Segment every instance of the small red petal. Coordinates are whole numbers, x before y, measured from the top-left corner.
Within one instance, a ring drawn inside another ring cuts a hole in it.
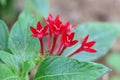
[[[61,42],[62,40],[63,42],[64,43],[65,43],[67,39],[67,37],[65,36],[67,36],[66,32],[62,34]]]
[[[51,30],[54,34],[56,30],[52,23],[50,23],[49,26],[50,32]]]
[[[70,22],[67,22],[63,25],[66,26],[70,26]],[[67,28],[70,29],[70,27]]]
[[[76,27],[74,24],[71,28],[71,30],[75,29]]]
[[[53,18],[53,17],[50,13],[47,20],[48,22],[54,19]]]
[[[53,18],[52,14],[50,13],[48,17],[51,18]]]
[[[40,21],[37,23],[37,30],[41,30],[42,28]]]
[[[86,51],[92,53],[96,53],[97,51],[96,50],[91,48],[86,48],[88,49],[83,49]]]
[[[92,47],[96,42],[97,41],[93,41],[86,43],[85,46]]]
[[[66,31],[68,28],[68,26],[64,26],[62,25],[60,32],[62,33]]]
[[[73,41],[74,35],[76,33],[72,32],[69,37],[71,41],[72,39]]]
[[[42,33],[45,33],[47,31],[48,27],[49,26],[45,26],[43,30],[42,29]]]
[[[89,35],[87,35],[83,40],[82,45],[86,45],[84,44],[87,42]]]
[[[31,25],[30,30],[31,30],[33,34],[37,34],[38,33],[35,28],[34,29]]]
[[[56,22],[59,21],[59,15],[57,15],[54,21]]]
[[[70,42],[69,47],[74,45],[79,41],[77,40],[73,40],[75,41]]]
[[[58,14],[54,21],[54,23],[59,29],[62,25],[62,23],[59,18],[59,16]]]

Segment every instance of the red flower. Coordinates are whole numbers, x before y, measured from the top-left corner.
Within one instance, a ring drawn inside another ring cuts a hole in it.
[[[67,30],[66,30],[68,34],[77,27],[75,25],[71,25],[70,22],[66,22],[64,26],[67,26]]]
[[[87,35],[83,40],[82,45],[79,47],[81,48],[79,48],[74,52],[67,57],[70,57],[82,51],[84,51],[88,52],[93,53],[97,52],[95,49],[91,48],[96,42],[97,41],[93,41],[87,42],[89,35]]]
[[[56,53],[58,53],[55,55],[61,55],[64,50],[68,47],[70,47],[74,45],[79,41],[77,40],[73,40],[74,36],[74,32],[68,33],[66,32],[62,34],[61,42],[60,43]],[[62,48],[61,52],[60,50]],[[60,51],[60,52],[59,52],[59,51]]]
[[[33,34],[30,36],[38,38],[42,38],[47,35],[49,34],[46,32],[48,28],[46,25],[43,29],[40,22],[38,22],[37,25],[37,29],[35,29],[35,28],[31,26],[30,29],[31,30]]]
[[[31,26],[30,29],[31,30],[33,34],[30,36],[37,38],[39,38],[40,43],[41,47],[41,53],[44,57],[44,49],[43,42],[42,38],[47,35],[49,34],[46,32],[48,28],[48,26],[45,26],[43,29],[40,22],[38,22],[37,25],[37,29],[35,29],[35,28]]]
[[[52,32],[52,34],[53,32],[55,36],[56,34],[56,36],[63,33],[67,28],[68,26],[63,25],[60,19],[59,18],[59,14],[54,20],[53,18],[51,14],[50,14],[47,20],[47,24],[48,24],[50,29]]]
[[[64,25],[62,22],[59,18],[59,15],[54,18],[53,17],[50,13],[47,19],[44,18],[44,22],[47,24],[43,27],[42,27],[40,22],[37,23],[37,28],[35,28],[31,26],[30,29],[32,31],[32,35],[30,36],[37,38],[39,38],[40,44],[41,45],[40,48],[42,56],[44,56],[44,47],[43,42],[42,40],[44,36],[49,35],[48,40],[48,52],[50,52],[49,54],[50,56],[54,54],[55,51],[56,53],[56,55],[60,56],[67,47],[70,47],[74,45],[78,42],[78,40],[74,40],[74,37],[75,33],[71,31],[75,28],[77,27],[73,25],[72,26],[70,22],[66,22]],[[92,53],[98,52],[96,50],[91,47],[96,43],[95,41],[87,42],[89,35],[87,35],[83,40],[81,46],[74,52],[67,57],[70,57],[82,51],[84,51]],[[60,41],[58,45],[57,44],[56,46],[57,40],[58,39],[60,38],[60,40],[58,41]],[[55,47],[57,46],[57,48]],[[48,29],[50,30],[47,30]]]
[[[64,46],[69,47],[75,45],[78,41],[79,40],[74,40],[73,42],[74,35],[75,33],[74,32],[67,34],[66,32],[64,33],[63,33],[61,41],[63,45],[64,43]]]
[[[59,18],[59,14],[54,20],[51,14],[50,13],[47,20],[45,20],[49,28],[49,38],[48,49],[50,52],[50,55],[52,55],[54,51],[57,40],[59,35],[65,32],[66,31],[68,26],[67,25],[63,25],[60,19]],[[54,34],[53,38],[53,42],[52,45],[50,41],[52,40],[51,36],[52,38],[52,32]],[[52,46],[51,51],[50,49],[51,45]]]

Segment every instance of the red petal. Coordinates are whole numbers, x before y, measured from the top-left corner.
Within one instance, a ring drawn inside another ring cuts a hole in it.
[[[53,20],[53,18],[51,14],[49,14],[47,21],[49,22]]]
[[[70,42],[69,46],[71,46],[75,45],[78,41],[79,40],[75,40],[71,42]]]
[[[66,26],[70,26],[70,22],[67,22],[63,25]],[[67,28],[70,29],[70,27]]]
[[[71,28],[71,30],[75,29],[76,27],[74,24]]]
[[[68,26],[62,26],[60,30],[61,33],[65,32],[68,28]]]
[[[59,15],[57,15],[54,21],[58,21],[59,19]]]
[[[86,43],[85,46],[92,47],[96,42],[97,41],[93,41]]]
[[[76,33],[72,32],[69,37],[71,41],[72,39],[73,41],[74,35]]]
[[[62,25],[62,23],[59,18],[59,16],[58,14],[54,21],[54,23],[59,29]]]
[[[53,17],[51,13],[50,13],[48,17],[52,19]]]
[[[32,34],[31,37],[38,38],[37,34]]]
[[[31,26],[30,29],[31,30],[33,34],[37,34],[37,33],[36,29]]]
[[[83,49],[86,51],[92,53],[96,53],[97,51],[96,50],[91,48],[86,48],[88,49]]]
[[[54,27],[52,23],[51,23],[48,25],[50,30],[54,33],[55,33],[56,29]]]
[[[62,35],[61,42],[62,40],[64,44],[65,43],[67,39],[66,35],[67,36],[66,32],[65,31]]]
[[[46,32],[48,28],[48,26],[45,26],[43,30],[42,29],[42,33],[46,33]]]
[[[42,28],[40,21],[37,23],[37,30],[41,30]]]
[[[82,45],[86,45],[84,44],[87,42],[89,35],[87,35],[83,40]]]

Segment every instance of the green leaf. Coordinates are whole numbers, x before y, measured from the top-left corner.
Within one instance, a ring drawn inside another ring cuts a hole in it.
[[[112,52],[114,53],[109,54],[106,59],[106,62],[118,72],[120,72],[120,61],[119,63],[120,59],[120,54],[118,53]]]
[[[95,63],[91,62],[81,62],[77,60],[63,57],[50,57],[46,59],[41,63],[41,64],[38,69],[38,72],[37,72],[35,77],[34,80],[95,80],[100,77],[104,74],[110,70],[106,67],[100,64]]]
[[[10,54],[10,53],[4,51],[0,51],[0,58],[2,62],[0,65],[0,80],[25,80],[27,78],[27,74],[30,69],[30,68],[29,66],[27,70],[25,70],[25,67],[28,66],[30,65],[24,65],[22,58],[19,56]]]
[[[48,16],[49,12],[49,0],[26,0],[26,4],[27,6],[26,7],[30,9],[35,15],[35,16],[39,18],[43,16],[46,17]]]
[[[8,48],[7,49],[8,45],[8,28],[6,24],[1,20],[0,21],[0,50],[7,50]]]
[[[39,43],[38,39],[31,38],[30,35],[32,34],[29,28],[31,27],[29,26],[36,26],[35,23],[36,25],[36,21],[32,16],[28,10],[24,10],[26,11],[22,12],[17,21],[12,28],[12,31],[11,29],[8,45],[9,49],[15,54],[17,54],[21,55],[24,60],[25,61],[31,59],[35,59],[37,55],[39,52]]]
[[[13,54],[12,57],[13,55],[12,60],[13,58],[14,62],[9,62],[9,60],[6,60],[6,64],[13,66],[11,67],[15,69],[14,71],[16,71],[16,73],[20,73],[20,75],[25,76],[30,70],[31,69],[35,66],[36,63],[35,60],[39,52],[39,43],[38,39],[31,38],[30,35],[32,34],[29,28],[31,27],[29,26],[36,26],[35,23],[36,25],[36,20],[32,17],[30,12],[27,10],[26,10],[22,12],[17,21],[12,28],[11,32],[10,33],[8,45],[9,48]],[[10,57],[10,61],[12,61],[11,59]]]
[[[75,30],[75,39],[78,39],[80,41],[81,35],[83,39],[86,35],[90,34],[88,42],[89,41],[96,41],[96,44],[92,47],[97,50],[97,53],[91,53],[85,52],[81,52],[72,57],[72,58],[77,59],[81,61],[88,61],[97,59],[101,57],[106,54],[113,44],[117,38],[119,33],[119,32],[118,28],[119,24],[111,23],[109,23],[95,22],[91,23],[93,22],[89,23],[91,22],[87,23],[84,23],[78,26],[77,27]],[[76,45],[72,47],[67,49],[64,53],[63,55],[67,55],[66,56],[71,53],[75,51],[78,47],[80,47],[81,44],[79,44],[82,42],[78,42],[80,43]]]

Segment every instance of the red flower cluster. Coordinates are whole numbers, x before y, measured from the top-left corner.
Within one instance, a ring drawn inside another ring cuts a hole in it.
[[[78,40],[74,40],[74,37],[75,33],[71,31],[77,26],[74,26],[69,23],[71,22],[66,22],[64,25],[59,18],[59,15],[55,18],[54,19],[50,13],[47,19],[44,19],[45,24],[46,25],[42,27],[41,23],[39,22],[38,21],[37,28],[35,28],[31,26],[30,29],[31,30],[33,34],[31,36],[39,39],[41,47],[40,52],[43,57],[45,55],[44,50],[43,37],[48,35],[49,36],[48,41],[48,51],[50,52],[49,54],[50,56],[54,54],[55,55],[59,56],[62,55],[63,51],[68,47],[70,47],[74,45],[78,42]],[[87,42],[89,35],[87,35],[83,40],[81,46],[68,56],[69,57],[73,56],[78,53],[82,51],[91,52],[89,53],[94,53],[97,51],[91,47],[96,43],[95,41]],[[59,43],[57,46],[57,42],[59,38]]]

